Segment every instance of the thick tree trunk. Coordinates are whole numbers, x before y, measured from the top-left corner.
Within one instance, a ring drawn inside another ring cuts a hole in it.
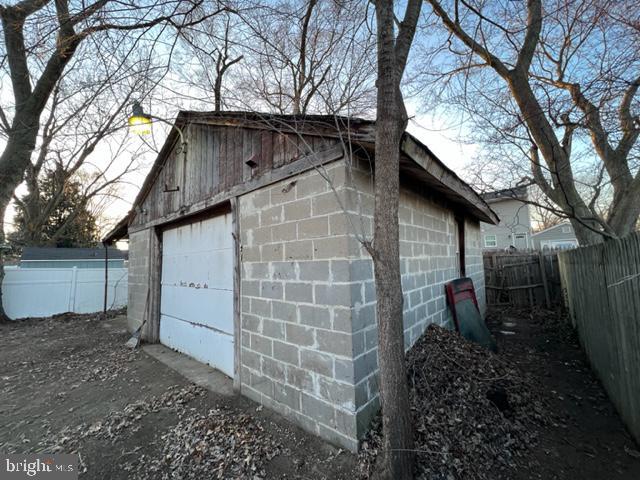
[[[393,21],[393,1],[376,3],[378,51],[377,108],[375,154],[375,200],[373,257],[376,285],[378,340],[379,383],[383,423],[384,451],[384,469],[381,473],[384,479],[403,480],[413,478],[414,443],[406,375],[403,322],[403,299],[401,281],[399,245],[399,224],[398,217],[400,180],[399,176],[400,142],[407,122],[407,118],[399,88],[400,81],[396,55]]]
[[[38,128],[24,126],[22,132],[16,133],[10,132],[5,150],[0,157],[0,272],[0,283],[4,278],[4,259],[3,248],[5,244],[4,217],[7,208],[13,196],[15,189],[19,186],[23,179],[24,172],[29,163],[31,154],[34,151]],[[0,321],[7,319],[2,302],[2,290],[0,287]],[[14,125],[30,125],[37,124],[37,118],[35,122],[26,122],[14,121]],[[15,118],[24,118],[24,116]]]
[[[4,224],[4,217],[6,208],[0,207],[0,323],[5,323],[9,321],[3,306],[3,300],[2,287],[4,280],[5,276],[4,263],[4,248],[5,243]]]

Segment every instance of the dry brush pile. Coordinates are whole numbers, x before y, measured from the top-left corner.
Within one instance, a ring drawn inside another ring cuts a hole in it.
[[[407,355],[408,378],[417,452],[417,478],[433,480],[464,480],[508,478],[509,472],[523,461],[523,453],[537,442],[537,430],[548,421],[548,413],[533,385],[516,369],[494,354],[466,340],[454,332],[431,325]],[[381,446],[381,427],[379,417],[363,443],[360,459],[361,478],[371,478],[376,468],[377,456]]]

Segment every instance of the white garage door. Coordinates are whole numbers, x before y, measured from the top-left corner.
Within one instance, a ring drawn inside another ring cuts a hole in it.
[[[210,365],[233,377],[234,364],[233,291],[234,250],[231,215],[227,214],[163,231],[160,337],[161,343]]]

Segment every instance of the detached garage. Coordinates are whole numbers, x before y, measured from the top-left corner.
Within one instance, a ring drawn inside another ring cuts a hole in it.
[[[355,451],[379,405],[377,385],[377,337],[373,265],[360,241],[373,237],[373,177],[375,173],[375,123],[359,119],[328,116],[282,116],[242,112],[181,112],[127,217],[106,237],[109,242],[128,235],[130,248],[128,321],[131,331],[143,325],[143,340],[163,344],[216,368],[233,378],[236,390],[328,440]],[[479,222],[497,223],[497,218],[484,201],[416,139],[406,133],[402,141],[400,223],[400,243],[406,348],[412,345],[430,323],[452,324],[445,300],[444,283],[461,275],[473,278],[480,306],[484,309],[484,283]],[[187,147],[179,141],[181,131]]]

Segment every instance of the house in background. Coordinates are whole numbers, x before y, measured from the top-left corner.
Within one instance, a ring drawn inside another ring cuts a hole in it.
[[[372,260],[359,240],[372,238],[374,199],[371,170],[375,169],[375,125],[372,121],[332,116],[293,116],[240,112],[181,112],[127,217],[104,239],[109,243],[128,235],[130,259],[128,321],[132,331],[144,324],[143,337],[147,342],[163,344],[211,365],[233,378],[235,390],[276,411],[307,430],[353,451],[378,409],[376,301]],[[479,221],[497,224],[497,218],[485,201],[410,134],[403,135],[401,156],[400,247],[406,348],[412,345],[430,324],[451,325],[443,284],[466,274],[474,280],[480,307],[484,311],[484,278]],[[180,148],[180,131],[188,141],[186,151]]]
[[[19,263],[19,268],[71,268],[75,267],[80,268],[104,268],[105,260],[105,248],[66,248],[44,247],[24,247],[22,253]],[[109,248],[108,255],[108,264],[109,268],[124,268],[128,252],[112,248]]]
[[[545,249],[569,249],[578,247],[578,241],[575,235],[572,225],[568,222],[564,222],[535,233],[532,236],[534,248],[542,250]]]
[[[529,205],[525,203],[528,194],[525,186],[486,193],[481,195],[498,217],[500,223],[496,225],[481,222],[482,250],[504,250],[509,248],[524,249],[533,248],[531,237],[531,226]]]

